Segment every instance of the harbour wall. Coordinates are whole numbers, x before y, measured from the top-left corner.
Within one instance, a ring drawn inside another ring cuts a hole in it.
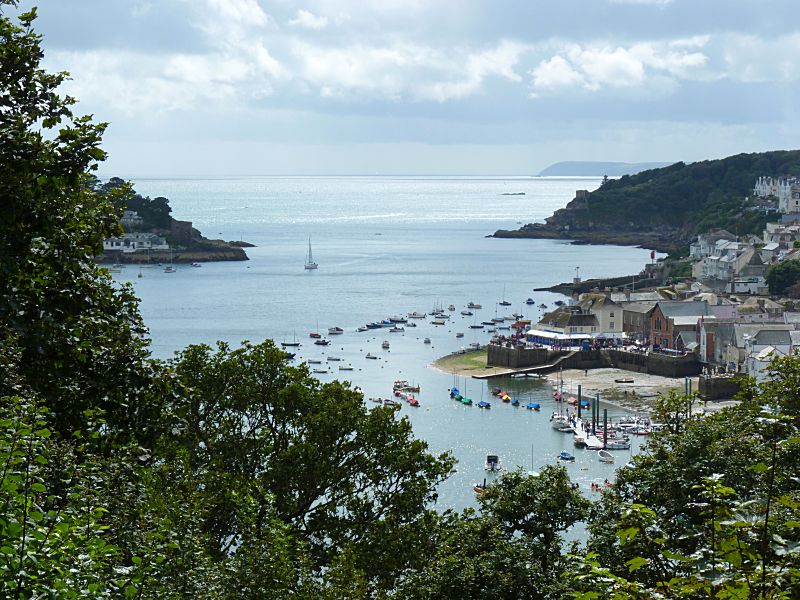
[[[732,399],[740,389],[740,385],[737,378],[731,377],[715,377],[701,376],[699,379],[698,391],[700,396],[705,400],[709,400]]]
[[[616,368],[636,372],[675,378],[699,375],[703,367],[694,355],[672,356],[655,353],[645,354],[608,349],[573,351],[554,351],[543,348],[534,348],[506,347],[495,345],[488,345],[487,365],[491,366],[544,372],[561,369]]]

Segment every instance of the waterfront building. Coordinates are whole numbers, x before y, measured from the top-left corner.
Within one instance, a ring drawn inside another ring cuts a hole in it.
[[[650,333],[649,338],[652,344],[657,345],[661,348],[675,349],[682,350],[685,346],[677,346],[678,334],[684,331],[697,331],[700,317],[708,317],[710,313],[708,303],[704,301],[664,301],[656,304],[650,316]],[[681,339],[685,339],[684,335]]]
[[[103,241],[103,252],[115,252],[131,253],[139,251],[158,250],[169,250],[170,247],[165,238],[152,233],[128,233],[123,236],[108,238]]]

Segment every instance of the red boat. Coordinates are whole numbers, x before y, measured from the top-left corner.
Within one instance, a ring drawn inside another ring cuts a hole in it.
[[[321,334],[312,332],[312,333],[309,334],[310,339],[311,338],[317,339],[321,338]]]

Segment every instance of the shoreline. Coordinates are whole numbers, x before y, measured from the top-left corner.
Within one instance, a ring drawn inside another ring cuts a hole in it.
[[[577,395],[577,384],[582,386],[582,396],[585,398],[599,394],[602,402],[623,410],[649,415],[654,411],[658,395],[673,389],[683,392],[685,382],[684,378],[671,378],[611,368],[599,368],[586,371],[573,369],[548,373],[541,381],[545,380],[555,389],[562,380],[566,394]],[[452,354],[441,357],[428,366],[443,373],[464,377],[482,374],[513,375],[517,370],[498,367],[486,367],[486,349],[462,354]],[[615,379],[632,379],[634,383],[617,383]],[[693,390],[697,390],[697,377],[691,378]]]

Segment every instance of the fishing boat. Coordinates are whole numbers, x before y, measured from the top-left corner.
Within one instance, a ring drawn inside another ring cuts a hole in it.
[[[318,268],[318,264],[313,260],[310,238],[309,236],[308,246],[308,250],[306,259],[304,267],[307,270],[314,270]]]
[[[476,303],[472,302],[469,302],[467,306],[468,309],[480,309],[482,308],[481,304]]]
[[[498,455],[490,454],[486,456],[485,465],[484,467],[486,471],[494,472],[502,470],[502,466],[500,458]]]
[[[611,453],[606,450],[602,449],[598,451],[598,458],[600,462],[609,463],[614,463],[614,457]]]
[[[330,340],[319,338],[321,339],[316,339],[314,342],[315,345],[326,346],[330,344]]]
[[[338,335],[343,334],[344,330],[337,326],[336,327],[332,327],[328,329],[328,334],[331,335]]]
[[[570,462],[574,462],[575,460],[575,456],[570,453],[566,451],[561,451],[559,454],[558,458],[563,461]]]

